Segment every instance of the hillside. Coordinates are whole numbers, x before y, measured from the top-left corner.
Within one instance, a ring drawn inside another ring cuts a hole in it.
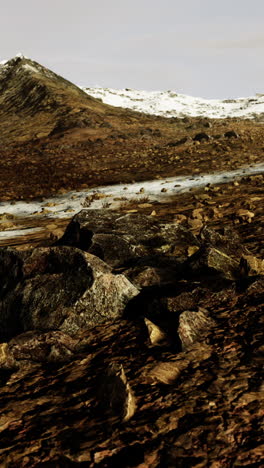
[[[75,85],[35,62],[23,57],[16,57],[0,66],[0,141],[1,145],[0,178],[0,200],[25,199],[47,196],[73,189],[81,189],[106,184],[146,180],[158,177],[185,175],[229,168],[233,168],[262,160],[263,146],[263,126],[249,120],[233,119],[210,119],[202,117],[170,118],[139,113],[131,110],[109,106],[90,96]]]

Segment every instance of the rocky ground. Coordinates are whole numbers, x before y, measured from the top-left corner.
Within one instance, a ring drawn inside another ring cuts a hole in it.
[[[227,228],[222,235],[204,227],[196,237],[186,227],[176,223],[158,223],[154,218],[135,213],[121,215],[104,210],[87,210],[74,217],[60,240],[52,247],[42,247],[22,251],[3,249],[1,253],[1,279],[2,287],[0,309],[1,333],[1,435],[0,452],[3,466],[14,467],[57,466],[206,467],[261,466],[262,455],[263,389],[261,378],[263,359],[263,262],[240,243],[238,236]]]
[[[123,193],[119,208],[85,209],[71,219],[49,219],[44,215],[21,219],[5,214],[1,216],[2,232],[20,225],[41,229],[31,235],[1,239],[0,262],[0,468],[82,467],[201,468],[261,467],[263,463],[263,306],[264,302],[263,219],[263,174],[238,178],[232,182],[207,186],[169,197],[166,202],[149,200],[143,193],[129,201]],[[1,102],[0,118],[2,149],[0,187],[1,201],[28,199],[108,183],[204,172],[263,161],[262,126],[253,122],[238,120],[210,121],[206,119],[166,119],[146,116],[104,105],[32,61],[17,58],[0,72]]]

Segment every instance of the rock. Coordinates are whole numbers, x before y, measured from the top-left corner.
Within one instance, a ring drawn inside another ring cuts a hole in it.
[[[225,138],[239,138],[239,136],[237,132],[233,130],[232,130],[225,132],[224,135]]]
[[[180,214],[176,214],[178,215],[175,215],[174,219],[175,223],[184,224],[187,220],[187,216]]]
[[[166,362],[161,362],[153,367],[149,372],[146,372],[146,378],[149,383],[153,385],[160,383],[167,385],[173,385],[180,375],[183,370],[188,367],[190,361],[184,360],[176,360],[178,361]]]
[[[208,270],[212,273],[214,272],[220,274],[224,278],[230,280],[236,280],[240,278],[240,272],[239,261],[234,259],[222,251],[218,250],[214,248],[203,248],[201,249],[190,258],[190,266],[192,271],[196,273]]]
[[[182,253],[188,245],[199,245],[197,239],[184,227],[174,223],[170,224],[162,224],[157,222],[153,216],[147,216],[142,214],[130,213],[124,215],[106,210],[83,210],[74,217],[68,226],[63,237],[55,245],[69,245],[77,247],[97,255],[113,267],[122,266],[130,261],[146,255],[153,255],[162,253],[166,253],[172,255],[176,255],[176,249],[181,249]]]
[[[243,221],[246,222],[250,223],[252,222],[252,218],[256,215],[254,213],[248,210],[244,209],[239,209],[236,214],[239,220],[243,222]]]
[[[3,285],[1,292],[0,313],[1,337],[2,341],[24,331],[37,329],[43,331],[52,330],[60,330],[70,335],[74,335],[79,329],[85,329],[93,324],[115,319],[122,316],[129,301],[138,294],[138,290],[122,275],[113,275],[109,266],[97,257],[74,248],[66,247],[51,247],[47,248],[37,248],[32,251],[24,251],[23,254],[8,249],[1,251],[1,278]],[[13,269],[8,267],[13,257]]]
[[[242,246],[240,239],[236,231],[230,228],[224,228],[224,234],[220,234],[220,233],[208,228],[209,227],[205,225],[200,233],[200,242],[205,246],[209,246],[221,251],[228,255],[237,259],[243,254],[249,253],[246,248]]]
[[[196,311],[185,311],[180,314],[179,323],[178,333],[182,344],[182,348],[185,350],[191,347],[194,342],[202,340],[204,335],[209,331],[215,323],[209,316],[207,310],[200,310]]]
[[[203,121],[203,126],[206,128],[212,128],[212,123],[209,121],[205,121],[204,123]]]
[[[4,360],[0,358],[0,368],[6,368],[21,367],[27,362],[31,361],[38,362],[66,362],[70,360],[77,348],[78,342],[79,341],[59,331],[52,331],[45,333],[34,331],[30,331],[17,336],[12,339],[8,344],[4,343],[0,345],[0,349],[5,347],[5,358]]]
[[[143,253],[140,247],[131,245],[129,241],[122,237],[114,234],[100,234],[100,233],[93,236],[89,250],[90,253],[100,258],[113,267],[116,267],[121,264],[128,262],[129,259],[136,257],[140,257]]]
[[[170,345],[171,343],[168,336],[165,332],[165,331],[148,319],[146,317],[144,320],[148,330],[150,343],[154,346],[163,346]]]
[[[162,188],[161,191],[163,193],[167,192],[169,190],[166,188]]]
[[[102,401],[103,405],[107,405],[110,410],[114,415],[119,417],[125,422],[132,418],[135,413],[136,409],[136,401],[135,396],[130,386],[125,374],[124,370],[123,365],[115,362],[109,365],[103,382],[100,394],[101,394]]]
[[[197,208],[192,211],[192,215],[193,219],[198,219],[202,220],[204,217],[204,212],[203,208]]]
[[[196,253],[199,249],[200,248],[196,245],[194,246],[189,246],[187,250],[188,256],[189,257]]]
[[[145,374],[146,381],[152,385],[162,384],[169,385],[173,385],[181,375],[188,367],[193,368],[197,367],[200,362],[207,360],[211,356],[212,352],[211,347],[205,344],[194,343],[192,347],[184,352],[180,353],[177,358],[171,359],[170,361],[160,362],[152,367],[146,369]]]
[[[193,141],[199,142],[203,141],[207,141],[210,140],[211,137],[206,133],[205,132],[201,132],[197,134],[193,137]]]
[[[166,256],[156,255],[141,258],[136,261],[128,268],[122,270],[128,279],[137,287],[141,288],[157,287],[159,288],[167,285],[174,284],[177,279],[184,271],[184,267],[183,263],[172,256]]]
[[[240,269],[244,269],[246,276],[264,275],[264,260],[258,258],[252,255],[247,255],[243,254],[241,258],[240,263]]]
[[[199,232],[199,230],[203,227],[203,223],[202,219],[194,218],[195,219],[189,218],[188,219],[188,224],[193,231]]]
[[[142,204],[138,204],[138,208],[152,208],[152,204],[150,203],[140,203]]]
[[[15,369],[17,366],[16,362],[14,358],[10,352],[8,343],[0,343],[0,371],[2,370]]]
[[[176,147],[182,145],[186,143],[190,143],[191,142],[191,138],[188,136],[186,136],[181,139],[174,142],[174,141],[168,143],[167,146],[170,147]]]

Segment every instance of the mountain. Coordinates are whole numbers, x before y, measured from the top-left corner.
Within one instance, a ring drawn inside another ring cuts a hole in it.
[[[85,91],[34,61],[22,56],[18,56],[0,65],[0,200],[23,199],[42,197],[64,192],[114,183],[147,180],[155,178],[199,173],[239,166],[261,160],[262,156],[263,126],[252,121],[237,119],[210,119],[206,117],[165,118],[103,103],[101,99],[88,95]]]
[[[219,100],[215,99],[206,99],[180,94],[173,91],[148,91],[129,89],[123,89],[99,88],[83,88],[89,95],[101,99],[104,103],[116,106],[125,107],[136,111],[143,112],[154,115],[158,115],[166,117],[190,117],[227,118],[248,118],[262,121],[264,118],[264,94],[258,94],[255,96],[244,98]]]
[[[99,100],[92,97],[70,82],[34,61],[22,56],[18,56],[0,66],[0,110],[1,140],[5,142],[24,142],[42,138],[75,128],[86,128],[93,129],[107,124],[112,117],[119,113],[105,105]]]

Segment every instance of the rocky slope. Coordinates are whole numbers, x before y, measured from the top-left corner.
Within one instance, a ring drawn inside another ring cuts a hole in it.
[[[156,222],[153,217],[130,213],[123,215],[105,210],[85,210],[73,219],[56,246],[19,251],[8,249],[1,249],[0,274],[1,281],[0,304],[1,338],[0,351],[0,403],[2,410],[0,417],[0,451],[1,467],[12,468],[97,466],[102,467],[227,467],[262,466],[263,385],[261,379],[263,359],[263,328],[264,270],[263,261],[249,252],[234,231],[226,230],[221,234],[204,227],[196,237],[181,224]]]
[[[146,180],[155,178],[198,173],[241,166],[263,160],[263,125],[248,120],[234,119],[209,119],[204,117],[168,118],[140,113],[125,109],[110,106],[90,96],[79,88],[33,61],[23,57],[17,57],[0,66],[0,175],[0,200],[26,199],[47,196],[74,189],[81,189],[105,184]]]

